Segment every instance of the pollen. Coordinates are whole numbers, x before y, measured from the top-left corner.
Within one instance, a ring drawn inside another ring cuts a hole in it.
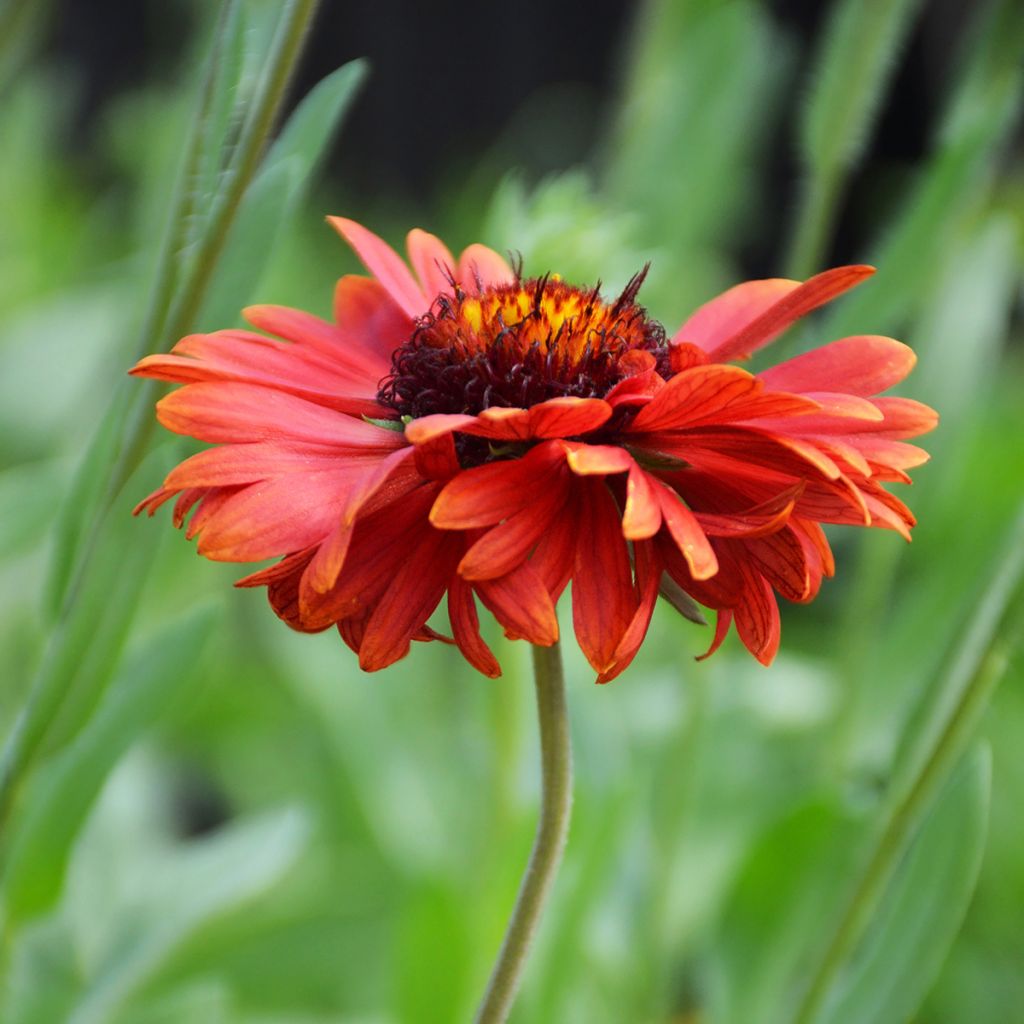
[[[401,416],[416,418],[435,413],[475,414],[492,407],[526,408],[555,397],[602,397],[629,372],[627,353],[638,350],[652,353],[660,368],[667,369],[666,331],[635,300],[647,270],[646,266],[612,302],[602,299],[599,286],[584,289],[564,282],[555,274],[485,289],[478,295],[469,295],[457,287],[453,295],[443,294],[436,299],[429,313],[418,321],[412,337],[393,354],[391,371],[379,384],[378,400]]]

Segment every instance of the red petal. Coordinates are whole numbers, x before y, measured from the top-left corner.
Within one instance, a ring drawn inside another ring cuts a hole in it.
[[[630,468],[626,491],[626,499],[622,519],[623,535],[630,540],[639,540],[654,536],[662,525],[662,513],[660,501],[656,492],[657,482],[648,476],[648,474],[635,463]]]
[[[781,629],[778,606],[770,586],[759,574],[751,570],[747,570],[742,602],[733,610],[739,637],[750,652],[764,665],[770,665],[778,651]]]
[[[664,524],[686,561],[695,580],[705,580],[715,575],[719,567],[714,550],[694,514],[675,491],[658,481],[654,489],[656,497],[659,503]]]
[[[762,372],[759,376],[773,388],[800,392],[817,391],[832,391],[870,397],[888,389],[906,377],[916,363],[916,356],[909,347],[889,337],[866,335],[843,338],[798,356]]]
[[[417,228],[408,233],[406,241],[410,262],[420,281],[425,295],[432,302],[435,297],[441,294],[454,294],[453,283],[455,273],[456,263],[447,247],[435,236]]]
[[[662,568],[651,543],[638,542],[633,545],[637,589],[640,595],[639,605],[616,650],[612,667],[598,676],[597,682],[602,684],[611,681],[627,668],[637,653],[647,633],[658,595]]]
[[[714,365],[686,370],[670,379],[638,414],[629,428],[630,432],[662,431],[696,427],[705,424],[720,424],[768,416],[798,416],[818,410],[818,403],[801,396],[766,391],[760,380],[739,367]]]
[[[458,567],[459,575],[468,580],[493,579],[509,572],[526,559],[542,535],[561,512],[567,497],[567,487],[559,480],[558,485],[546,489],[536,501],[488,531],[469,548]]]
[[[466,529],[493,525],[531,505],[552,485],[552,475],[562,470],[565,456],[560,445],[553,442],[534,446],[523,458],[490,463],[464,471],[445,485],[431,511],[431,523],[443,529]]]
[[[418,472],[426,479],[445,481],[458,474],[461,470],[453,438],[450,433],[440,435],[415,447],[415,462]]]
[[[303,442],[328,448],[367,449],[385,451],[401,447],[407,444],[402,435],[272,388],[242,383],[202,383],[185,386],[162,398],[157,404],[157,418],[167,429],[213,443],[272,441]]]
[[[789,290],[773,304],[731,335],[712,347],[703,346],[714,360],[723,361],[744,357],[765,345],[795,321],[858,284],[874,273],[874,267],[855,265],[832,269],[812,277],[796,288]]]
[[[602,476],[627,472],[633,467],[634,461],[631,455],[622,447],[606,445],[592,445],[572,443],[566,446],[566,460],[569,467],[574,473],[581,476],[598,475]]]
[[[478,294],[485,288],[516,283],[516,277],[506,260],[490,248],[477,243],[466,248],[461,255],[458,268],[458,280],[462,287],[473,295]]]
[[[708,658],[718,650],[727,635],[733,620],[732,611],[726,608],[716,609],[716,626],[714,636],[708,650],[696,658],[697,661],[702,661]]]
[[[489,678],[498,678],[501,674],[500,665],[488,646],[481,637],[475,601],[471,587],[457,576],[453,576],[449,584],[448,597],[448,615],[455,641],[464,657],[475,668]]]
[[[685,347],[697,347],[704,352],[711,352],[766,312],[782,299],[800,287],[800,282],[784,279],[766,279],[744,282],[731,288],[699,307],[671,338],[670,353]],[[678,372],[685,367],[676,368],[673,364],[673,371]],[[680,362],[686,352],[680,350]]]
[[[523,564],[498,579],[475,581],[474,587],[481,600],[499,622],[511,635],[541,646],[550,646],[558,640],[558,625],[554,604],[542,579],[528,564]]]
[[[407,551],[402,562],[369,618],[359,651],[360,665],[365,671],[376,671],[406,656],[412,636],[421,629],[440,601],[452,577],[462,546],[462,538],[439,530],[425,529]]]
[[[616,503],[602,480],[583,478],[577,484],[580,495],[578,533],[573,578],[573,618],[576,635],[581,649],[597,673],[604,673],[614,665],[616,651],[638,607],[629,558]]]
[[[357,275],[345,275],[339,279],[335,288],[333,305],[335,321],[346,338],[369,353],[375,354],[388,365],[393,351],[412,336],[414,328],[413,318],[402,310],[379,281]]]
[[[390,365],[382,352],[352,342],[351,334],[337,325],[323,320],[308,313],[288,307],[268,305],[258,305],[245,308],[242,313],[253,326],[298,345],[307,345],[352,372],[362,374],[371,380],[383,376]]]
[[[376,235],[354,221],[346,218],[332,216],[326,219],[339,232],[357,254],[365,266],[385,288],[404,312],[414,318],[422,315],[428,310],[430,302],[406,265],[392,248]]]

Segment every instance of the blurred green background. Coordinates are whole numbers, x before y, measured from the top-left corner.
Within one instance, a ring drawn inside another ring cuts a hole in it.
[[[851,332],[894,334],[914,346],[920,363],[904,390],[943,414],[907,499],[920,519],[911,547],[885,531],[831,530],[839,569],[812,607],[784,607],[782,654],[764,671],[731,640],[711,662],[695,664],[708,633],[660,608],[635,666],[602,689],[570,641],[565,645],[577,768],[575,814],[567,857],[513,1021],[796,1024],[801,997],[898,795],[914,785],[945,721],[965,723],[880,892],[876,917],[831,979],[818,1024],[1009,1024],[1024,1020],[1024,697],[1017,639],[1021,537],[1011,529],[1024,493],[1022,298],[1024,10],[1018,2],[670,2],[509,8],[323,4],[284,111],[296,111],[261,165],[245,166],[248,141],[260,152],[267,130],[246,120],[265,98],[275,27],[295,6],[244,0],[221,22],[208,4],[6,2],[0,6],[0,511],[0,716],[7,738],[0,846],[2,924],[0,1018],[5,1024],[435,1022],[468,1020],[486,980],[533,836],[538,778],[529,651],[489,632],[507,674],[488,682],[436,643],[376,677],[363,675],[334,633],[300,637],[279,624],[258,592],[232,590],[241,568],[203,562],[168,521],[134,521],[127,513],[189,446],[148,432],[154,393],[123,376],[137,355],[170,346],[175,322],[206,330],[233,325],[246,301],[292,304],[326,316],[334,279],[358,266],[321,218],[352,215],[397,244],[417,224],[459,247],[476,240],[523,255],[527,271],[617,287],[650,259],[643,301],[671,329],[698,303],[746,276],[803,276],[840,261],[874,262],[878,276],[774,345],[761,364]],[[210,249],[222,216],[225,246]]]

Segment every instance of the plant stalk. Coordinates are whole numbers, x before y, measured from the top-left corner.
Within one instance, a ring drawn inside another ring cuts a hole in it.
[[[475,1018],[476,1024],[501,1024],[506,1021],[520,985],[532,942],[545,907],[561,861],[568,833],[572,798],[572,767],[571,744],[560,648],[557,643],[550,647],[533,646],[533,660],[539,725],[542,781],[540,817],[534,842],[512,915],[486,991]]]

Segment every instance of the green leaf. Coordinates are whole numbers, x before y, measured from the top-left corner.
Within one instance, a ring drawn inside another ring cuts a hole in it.
[[[313,177],[365,75],[366,64],[361,61],[353,61],[343,66],[320,82],[300,103],[270,150],[259,173],[246,192],[198,317],[199,325],[213,329],[235,322],[241,309],[250,299],[272,256],[282,226]]]
[[[224,254],[215,271],[198,319],[199,328],[217,329],[236,322],[241,308],[247,303],[273,253],[275,244],[299,180],[300,169],[295,161],[285,161],[263,170],[247,191],[227,241]]]
[[[297,158],[301,167],[300,188],[312,179],[335,138],[346,114],[367,74],[369,64],[364,60],[355,60],[347,63],[324,78],[306,95],[289,118],[269,152],[266,161],[267,166],[272,166],[278,162]]]
[[[44,606],[51,621],[56,620],[66,597],[72,574],[79,558],[83,531],[81,523],[91,521],[98,515],[105,496],[106,471],[116,458],[122,432],[131,404],[131,391],[135,382],[123,380],[116,387],[112,401],[97,432],[91,439],[84,458],[75,473],[70,487],[57,516],[52,554],[44,586]]]
[[[723,914],[711,961],[711,1019],[717,1024],[779,1024],[790,1019],[788,1013],[801,983],[819,923],[829,908],[835,908],[852,864],[861,824],[831,803],[815,800],[796,809],[769,830],[751,849],[735,883]]]
[[[843,0],[832,7],[831,18],[817,58],[817,77],[801,123],[800,140],[805,162],[818,173],[826,173],[853,166],[862,155],[869,130],[889,81],[897,67],[896,58],[922,0]]]
[[[937,799],[886,892],[878,913],[845,978],[838,984],[820,1020],[822,1024],[901,1024],[912,1019],[934,980],[957,933],[975,887],[985,846],[991,781],[991,754],[987,744],[980,744],[966,756]]]
[[[209,922],[251,900],[272,887],[293,864],[305,844],[308,830],[304,816],[293,809],[266,814],[223,829],[215,834],[148,857],[135,866],[136,873],[143,872],[149,880],[144,891],[134,890],[129,901],[116,906],[102,947],[94,951],[97,959],[67,1024],[103,1024],[135,998],[184,942],[196,934]]]
[[[934,287],[944,261],[934,258],[922,259],[922,253],[939,254],[949,251],[950,241],[985,194],[1007,137],[1014,127],[1024,98],[1024,8],[1011,0],[997,5],[963,62],[967,67],[944,124],[934,156],[921,173],[901,211],[872,250],[869,260],[884,271],[844,299],[822,324],[822,337],[837,337],[867,330],[896,333]],[[994,47],[998,60],[991,58]]]
[[[3,880],[4,900],[9,926],[49,909],[59,896],[71,847],[109,772],[139,735],[196,684],[198,659],[218,615],[214,606],[206,604],[171,623],[139,647],[123,666],[91,721],[73,743],[45,768],[35,783],[11,843]]]

